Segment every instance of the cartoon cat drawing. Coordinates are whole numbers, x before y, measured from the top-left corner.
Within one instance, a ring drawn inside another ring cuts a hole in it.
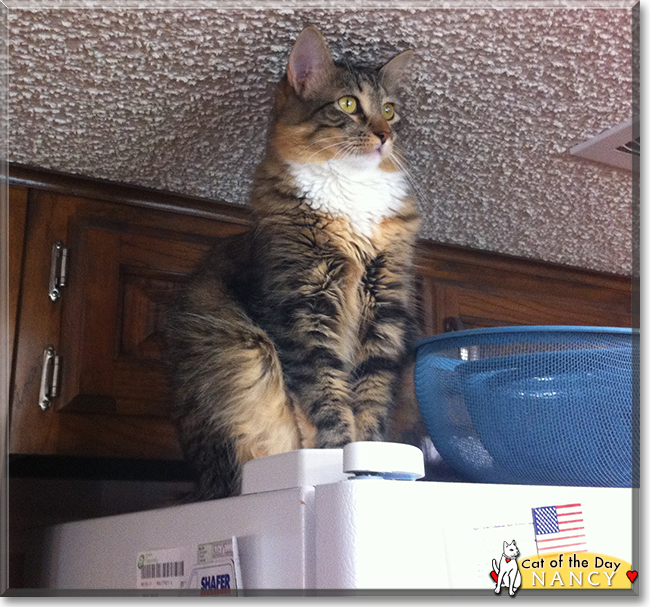
[[[510,596],[513,596],[520,586],[522,580],[516,559],[520,554],[515,542],[515,539],[509,544],[504,540],[503,547],[503,552],[498,567],[495,559],[492,560],[493,571],[498,575],[496,582],[495,593],[499,594],[502,587],[508,587]]]

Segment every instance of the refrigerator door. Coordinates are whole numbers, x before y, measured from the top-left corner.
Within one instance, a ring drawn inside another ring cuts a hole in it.
[[[199,546],[236,537],[239,553],[243,584],[246,588],[283,589],[301,589],[315,587],[313,516],[314,488],[307,486],[225,499],[63,524],[47,528],[34,539],[32,557],[26,566],[26,580],[32,588],[69,589],[137,589],[139,577],[138,560],[143,553],[165,551],[167,561],[173,563],[185,560],[184,574],[189,580]],[[161,578],[160,588],[178,588],[181,579]]]

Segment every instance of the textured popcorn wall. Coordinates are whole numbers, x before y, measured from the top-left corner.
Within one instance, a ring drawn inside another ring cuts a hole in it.
[[[408,81],[403,135],[424,222],[421,235],[432,240],[623,274],[631,274],[631,174],[571,157],[567,149],[631,117],[631,9],[526,9],[440,10],[436,9],[178,10],[12,10],[9,15],[10,161],[247,205],[249,178],[262,155],[274,84],[282,76],[294,36],[307,24],[317,25],[326,36],[336,57],[345,56],[356,62],[379,65],[404,48],[414,48],[419,56]]]

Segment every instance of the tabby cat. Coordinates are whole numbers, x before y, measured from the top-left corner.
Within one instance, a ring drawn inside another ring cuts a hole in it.
[[[338,448],[354,440],[383,440],[415,336],[412,260],[419,220],[395,139],[401,110],[397,95],[398,82],[413,52],[402,52],[377,71],[335,62],[321,33],[310,26],[299,35],[289,57],[287,73],[279,85],[266,154],[256,174],[252,194],[255,226],[246,234],[224,239],[196,270],[169,315],[168,335],[180,441],[186,457],[197,473],[196,499],[212,499],[239,493],[241,465],[250,459],[305,447]]]

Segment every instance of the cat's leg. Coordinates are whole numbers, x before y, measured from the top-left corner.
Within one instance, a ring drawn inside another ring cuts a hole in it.
[[[517,576],[519,573],[517,569],[513,569],[509,572],[508,583],[508,589],[510,597],[514,595],[518,587],[517,584]]]
[[[495,589],[495,593],[500,594],[501,587],[505,585],[504,580],[505,570],[504,572],[504,567],[502,566],[499,572],[497,580]]]
[[[327,294],[316,294],[312,297],[296,298],[289,306],[287,314],[293,318],[283,326],[287,329],[282,336],[274,337],[274,341],[280,345],[281,360],[286,382],[297,403],[297,416],[306,446],[321,448],[339,448],[355,439],[353,414],[350,401],[349,376],[345,362],[340,354],[340,341],[336,332],[336,314],[326,318],[311,313],[312,307],[322,305],[318,300],[327,298]]]
[[[272,294],[268,307],[273,310],[273,317],[269,319],[270,334],[278,349],[287,387],[294,394],[305,423],[310,429],[314,448],[339,448],[356,439],[349,383],[349,344],[346,340],[344,279],[346,270],[345,261],[334,255],[324,261],[320,258],[312,260],[307,254],[295,262],[290,270],[273,276],[269,289]]]
[[[387,419],[397,400],[402,382],[404,370],[408,362],[409,349],[416,339],[416,322],[410,306],[410,295],[404,278],[391,269],[385,258],[381,256],[368,265],[362,286],[362,297],[366,299],[367,318],[361,334],[360,360],[351,374],[353,385],[353,408],[355,415],[357,440],[383,440],[386,433]]]

